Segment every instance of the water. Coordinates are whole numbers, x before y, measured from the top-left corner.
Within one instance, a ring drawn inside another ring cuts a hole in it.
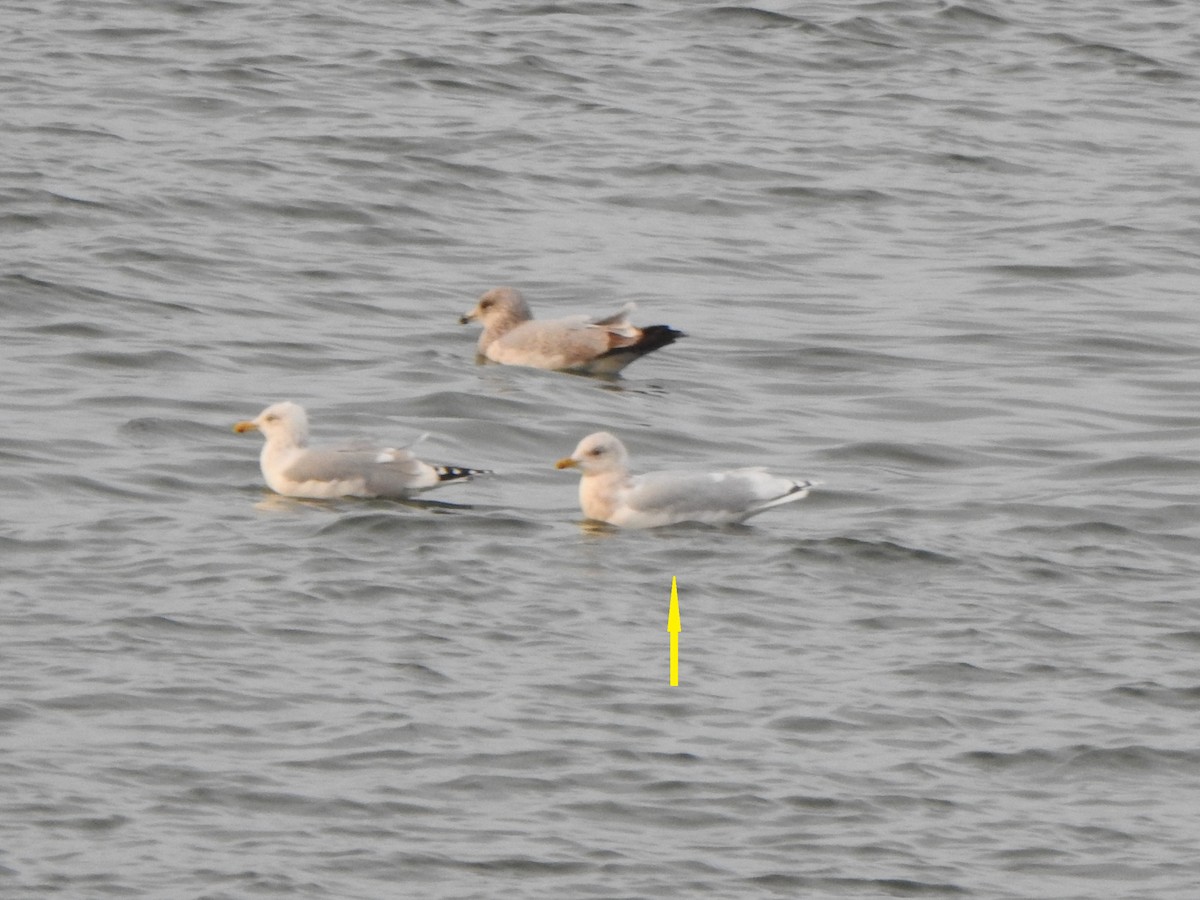
[[[199,3],[27,3],[5,10],[0,99],[2,614],[0,665],[0,883],[5,897],[767,897],[1190,898],[1200,877],[1197,454],[1198,323],[1200,10],[1188,3],[1109,0],[1094,4],[875,2],[800,4]],[[639,467],[754,464],[825,482],[809,499],[734,528],[614,532],[581,523],[574,476],[551,465],[598,426],[621,434]],[[286,397],[309,407],[316,439],[401,440],[429,430],[424,457],[501,473],[415,503],[290,501],[264,492],[253,440],[228,427]],[[673,324],[690,337],[633,365],[617,383],[473,363],[474,332],[455,323],[482,290],[517,284],[541,314],[604,313],[637,299],[639,321]],[[667,687],[666,611],[672,574],[682,598],[681,686]]]

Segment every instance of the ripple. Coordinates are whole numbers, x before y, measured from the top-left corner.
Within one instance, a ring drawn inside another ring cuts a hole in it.
[[[4,805],[8,893],[139,896],[169,883],[179,895],[387,896],[402,873],[422,896],[672,896],[1031,894],[1094,896],[1104,877],[1130,878],[1139,897],[1190,899],[1198,882],[1187,785],[1195,780],[1197,527],[1195,296],[1194,31],[1186,4],[1099,4],[1058,9],[888,0],[855,6],[568,4],[380,4],[310,10],[178,0],[158,7],[106,5],[102,19],[48,17],[26,4],[6,10],[4,234],[10,249],[0,270],[3,489],[3,774],[15,800]],[[647,466],[757,463],[825,481],[801,509],[748,528],[635,533],[579,527],[574,486],[545,467],[597,427],[626,435]],[[228,433],[232,421],[287,395],[327,411],[329,429],[435,435],[439,458],[499,469],[500,475],[408,503],[289,501],[262,490],[251,447]],[[493,283],[515,283],[567,312],[630,299],[691,335],[672,355],[615,383],[471,363],[473,337],[452,325],[471,297]],[[669,686],[665,603],[672,573],[682,588],[681,685]]]

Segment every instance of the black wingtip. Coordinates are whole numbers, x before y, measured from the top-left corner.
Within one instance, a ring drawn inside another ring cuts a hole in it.
[[[486,475],[495,474],[490,470],[485,470],[456,466],[446,466],[440,465],[434,467],[438,475],[439,482],[446,482],[463,480],[467,480],[478,475]]]
[[[602,357],[618,358],[627,357],[630,361],[673,343],[679,338],[688,336],[683,332],[666,325],[652,325],[640,328],[641,336],[635,344],[615,348],[604,353]]]
[[[683,332],[666,325],[654,325],[642,327],[642,338],[636,346],[644,349],[645,353],[673,343],[679,338],[688,336]]]

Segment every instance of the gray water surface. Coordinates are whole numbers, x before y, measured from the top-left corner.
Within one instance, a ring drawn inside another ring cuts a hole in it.
[[[1200,526],[1197,515],[1200,361],[1200,6],[1167,0],[765,3],[213,2],[71,2],[11,6],[0,39],[0,893],[13,898],[755,898],[760,897],[1189,898],[1200,881]],[[625,439],[637,469],[755,465],[824,482],[809,498],[736,527],[620,532],[582,522],[575,475],[552,469],[583,435],[603,427]],[[422,457],[499,473],[413,502],[286,500],[262,487],[257,441],[229,427],[281,398],[307,406],[316,441],[400,442],[429,431]],[[605,314],[634,299],[639,323],[668,323],[689,335],[608,381],[474,363],[475,331],[455,324],[482,290],[516,284],[541,315]],[[675,575],[682,605],[680,687],[668,687],[667,599]]]

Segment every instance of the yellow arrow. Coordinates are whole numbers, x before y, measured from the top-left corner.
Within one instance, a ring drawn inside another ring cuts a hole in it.
[[[673,575],[667,629],[670,635],[670,686],[678,686],[678,639],[681,628],[676,579]]]

